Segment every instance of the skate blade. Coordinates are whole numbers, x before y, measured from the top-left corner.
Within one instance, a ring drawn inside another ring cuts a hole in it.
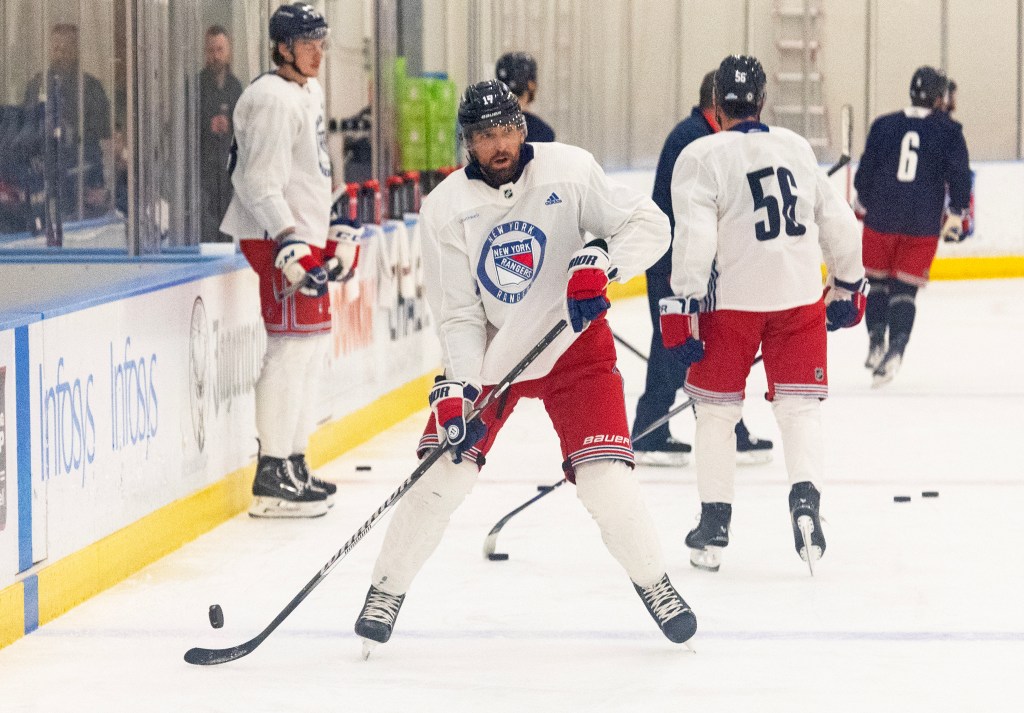
[[[248,512],[251,518],[308,518],[321,517],[327,513],[328,507],[324,501],[305,503],[298,503],[278,498],[263,496],[255,496]]]
[[[800,548],[800,557],[808,564],[811,576],[814,576],[814,563],[821,558],[822,554],[821,548],[811,544],[812,540],[811,537],[814,530],[814,526],[811,517],[804,515],[797,518],[797,526],[801,534],[804,546]]]
[[[368,660],[371,654],[380,643],[369,639],[363,638],[362,641],[362,651],[361,656],[364,661]]]
[[[721,562],[721,547],[708,547],[702,550],[696,549],[691,549],[690,562],[693,567],[706,571],[713,572],[719,571]]]
[[[761,450],[757,451],[749,451],[741,452],[737,451],[736,458],[737,465],[745,466],[750,465],[759,465],[771,462],[773,458],[772,450]]]

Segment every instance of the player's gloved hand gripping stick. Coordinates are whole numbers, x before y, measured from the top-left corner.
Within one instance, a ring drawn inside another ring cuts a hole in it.
[[[186,662],[197,665],[212,665],[232,661],[252,653],[298,606],[326,577],[329,573],[373,527],[377,522],[427,471],[439,459],[452,448],[451,443],[444,441],[437,447],[431,450],[412,473],[387,499],[286,606],[262,632],[245,643],[225,649],[211,649],[196,647],[188,650],[184,656]],[[560,320],[487,395],[469,416],[467,422],[476,421],[481,413],[505,393],[512,384],[535,359],[549,347],[567,326],[566,320]]]

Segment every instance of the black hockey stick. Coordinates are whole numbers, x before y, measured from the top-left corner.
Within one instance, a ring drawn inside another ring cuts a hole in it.
[[[852,106],[848,104],[842,107],[841,114],[841,138],[842,142],[841,155],[835,164],[827,170],[827,175],[831,177],[833,175],[849,163],[851,159],[852,129]]]
[[[537,486],[539,493],[502,517],[489,532],[484,541],[483,550],[485,557],[492,561],[504,561],[509,559],[508,553],[496,553],[496,543],[498,535],[507,522],[520,512],[555,490],[566,482],[565,478],[551,485],[543,485]],[[634,444],[647,437],[678,414],[691,407],[695,403],[695,399],[690,398],[655,421],[642,432],[633,440]],[[758,355],[752,364],[756,364],[762,361],[764,355]]]
[[[614,340],[645,362],[649,362],[649,357],[633,346],[628,342],[613,332],[612,333]]]
[[[451,446],[447,442],[431,450],[409,477],[387,499],[286,606],[262,632],[252,639],[242,644],[224,649],[211,649],[196,647],[188,650],[183,657],[187,663],[198,665],[213,665],[232,661],[252,653],[298,606],[326,577],[329,573],[370,530],[379,519],[422,477],[432,465],[450,450]],[[567,326],[566,320],[560,320],[532,349],[486,396],[480,406],[470,414],[469,421],[474,420],[510,387],[523,372],[559,335]]]
[[[842,154],[835,164],[828,169],[827,173],[828,177],[833,175],[845,166],[850,162],[850,156],[847,154]]]

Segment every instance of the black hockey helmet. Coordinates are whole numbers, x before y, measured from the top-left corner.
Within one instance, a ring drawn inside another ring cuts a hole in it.
[[[761,63],[755,57],[746,55],[731,55],[723,59],[715,74],[714,85],[715,102],[728,117],[741,118],[757,114],[765,97],[767,78]]]
[[[514,126],[526,132],[526,123],[517,98],[503,82],[495,79],[490,79],[472,85],[467,88],[461,98],[458,110],[458,119],[460,138],[467,143],[474,132],[492,127],[506,125]]]
[[[926,107],[930,108],[934,106],[936,100],[945,96],[947,91],[948,81],[943,71],[930,66],[921,66],[915,72],[910,83],[910,98],[913,106]]]
[[[328,26],[324,16],[309,4],[300,2],[282,5],[274,12],[269,21],[269,37],[274,44],[281,42],[288,43],[289,47],[295,39],[309,39],[314,40],[326,38],[328,31]]]
[[[526,52],[509,52],[498,59],[496,66],[496,77],[507,85],[514,94],[519,96],[528,90],[528,82],[537,80],[537,63],[533,56]]]

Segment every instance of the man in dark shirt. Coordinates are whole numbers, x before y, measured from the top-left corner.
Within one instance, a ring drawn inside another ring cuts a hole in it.
[[[79,30],[77,24],[61,23],[53,26],[50,37],[50,60],[46,87],[41,73],[31,79],[26,89],[24,105],[30,112],[43,101],[55,129],[60,128],[55,179],[59,180],[60,210],[64,219],[81,219],[103,214],[109,206],[109,196],[104,184],[102,142],[111,137],[111,122],[110,105],[101,82],[93,75],[79,69]],[[82,213],[78,212],[78,194],[79,178],[82,186]],[[80,118],[79,81],[81,76],[81,116]]]
[[[526,123],[528,142],[555,142],[555,132],[546,122],[527,110],[536,97],[537,87],[537,64],[533,56],[525,52],[513,52],[503,55],[498,61],[496,67],[496,77],[507,85],[517,97]]]
[[[692,447],[672,437],[667,423],[639,442],[635,437],[669,411],[685,381],[686,369],[681,369],[673,354],[662,345],[659,316],[659,300],[673,295],[669,283],[672,261],[672,245],[664,255],[646,271],[648,297],[653,329],[647,372],[645,391],[639,400],[632,430],[635,457],[638,464],[671,466],[685,465]],[[658,161],[652,199],[668,217],[673,233],[675,224],[671,192],[672,175],[677,158],[689,143],[719,130],[713,107],[713,84],[715,72],[711,71],[703,78],[699,93],[699,106],[693,108],[690,116],[678,124],[667,137]],[[736,426],[738,463],[761,463],[771,460],[772,441],[751,437],[742,419]]]
[[[948,80],[941,71],[924,65],[915,72],[910,85],[911,108],[877,117],[870,128],[864,152],[854,180],[860,212],[864,214],[863,259],[871,284],[865,319],[869,335],[869,354],[864,366],[872,371],[875,387],[892,380],[900,366],[916,314],[916,291],[927,283],[940,236],[946,243],[964,240],[963,220],[969,208],[971,181],[968,152],[960,123],[951,120],[946,112]],[[942,214],[948,186],[949,204],[945,219]]]
[[[242,91],[240,81],[230,72],[231,42],[223,26],[213,25],[207,31],[205,37],[205,66],[199,76],[200,116],[200,175],[202,200],[201,235],[203,242],[230,242],[232,238],[218,230],[232,196],[232,187],[227,165],[232,136],[232,114]]]

